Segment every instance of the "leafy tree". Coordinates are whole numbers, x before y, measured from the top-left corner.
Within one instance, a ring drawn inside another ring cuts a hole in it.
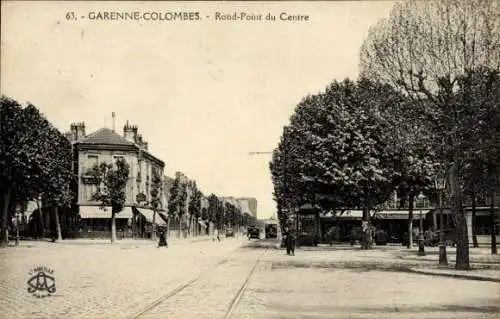
[[[0,246],[5,246],[8,240],[7,233],[7,223],[9,215],[16,203],[22,203],[35,198],[43,194],[45,201],[62,204],[66,202],[63,190],[67,189],[67,182],[71,180],[71,146],[61,133],[56,129],[41,115],[36,107],[31,104],[24,108],[16,101],[3,96],[0,99],[0,141],[0,201],[1,223]]]
[[[394,167],[390,165],[392,153],[387,135],[390,130],[390,123],[382,118],[382,111],[403,99],[388,87],[363,79],[356,83],[346,79],[343,83],[333,82],[325,92],[316,96],[309,96],[298,105],[291,119],[291,128],[285,131],[283,139],[274,154],[271,170],[275,187],[275,196],[279,200],[278,204],[282,210],[283,204],[292,203],[292,207],[305,203],[311,203],[325,211],[359,207],[363,209],[363,219],[369,224],[370,209],[384,202],[388,199],[393,188]],[[371,239],[368,227],[363,246],[369,248]],[[280,156],[287,150],[291,157]],[[280,216],[281,224],[287,219]],[[285,138],[291,133],[292,138]]]
[[[217,198],[216,202],[215,217],[216,229],[220,232],[223,228],[225,224],[225,218],[226,210],[225,212],[224,202],[219,198]]]
[[[151,199],[149,204],[153,211],[153,225],[156,225],[156,215],[158,211],[162,208],[162,185],[163,185],[161,177],[159,173],[155,170],[153,170],[152,182],[151,187],[150,196],[151,194]],[[156,238],[156,234],[153,230],[152,237],[154,241]]]
[[[188,205],[189,216],[190,221],[189,222],[190,228],[193,223],[193,220],[197,221],[200,216],[201,218],[201,200],[203,195],[199,189],[198,189],[195,181],[192,181],[189,186],[191,190],[191,194],[190,199]]]
[[[307,151],[304,144],[301,139],[300,131],[293,126],[289,125],[284,128],[281,140],[278,146],[273,152],[273,157],[269,165],[274,188],[273,197],[277,204],[278,212],[278,217],[280,221],[281,229],[285,229],[284,225],[293,215],[295,210],[303,204],[312,200],[310,192],[311,188],[307,186],[307,181],[303,180],[301,174],[301,161]],[[307,103],[307,99],[303,104]]]
[[[412,102],[400,95],[397,102],[389,104],[383,111],[382,117],[392,129],[386,136],[389,155],[392,159],[393,183],[403,204],[408,200],[408,207],[409,211],[408,218],[408,248],[411,248],[413,241],[412,237],[413,229],[413,211],[416,196],[422,192],[426,192],[434,183],[436,172],[440,165],[438,158],[432,144],[433,135],[426,122],[418,112],[411,106]]]
[[[186,211],[186,203],[188,195],[187,192],[187,185],[183,182],[181,180],[180,176],[176,176],[170,190],[170,196],[168,205],[169,211],[169,216],[170,216],[178,220],[179,224],[178,236],[180,237],[182,225],[182,219]]]
[[[463,142],[460,151],[464,160],[463,175],[464,183],[463,187],[464,191],[472,196],[473,208],[473,224],[475,217],[475,197],[479,194],[489,193],[491,212],[491,233],[492,237],[491,248],[492,255],[497,253],[496,242],[496,223],[494,210],[495,204],[495,190],[499,186],[500,168],[500,71],[487,68],[480,68],[468,72],[458,79],[458,90],[455,95],[458,112],[462,113],[460,129],[454,134],[461,134]],[[477,238],[475,244],[477,245]]]
[[[371,29],[361,49],[361,70],[363,75],[383,81],[403,91],[411,98],[418,102],[413,105],[426,116],[434,130],[434,144],[442,156],[441,161],[448,171],[450,191],[457,228],[457,248],[456,269],[469,269],[469,248],[466,221],[462,205],[462,191],[465,162],[462,151],[468,137],[462,129],[464,114],[457,103],[455,93],[459,85],[459,80],[464,74],[479,67],[486,67],[498,71],[500,64],[500,35],[498,31],[499,19],[499,2],[493,0],[471,1],[442,0],[432,2],[411,0],[394,6],[389,19],[383,20]]]
[[[239,208],[232,204],[226,202],[224,206],[225,208],[225,225],[232,228],[234,230],[235,230],[238,224],[238,215],[240,211]]]
[[[101,163],[99,166],[95,165],[91,170],[90,174],[96,182],[98,189],[92,196],[93,200],[100,202],[100,206],[103,210],[111,206],[111,243],[116,242],[116,215],[122,211],[126,200],[126,187],[129,177],[129,165],[121,158],[116,161],[116,168],[113,164]]]
[[[218,223],[219,221],[219,211],[218,213],[219,207],[219,200],[215,194],[211,194],[208,198],[209,205],[208,210],[208,221],[212,223],[214,223],[215,227],[219,227]],[[207,235],[209,230],[207,227]]]
[[[75,201],[75,195],[68,180],[68,183],[60,189],[57,193],[53,195],[52,206],[53,204],[56,227],[57,240],[62,240],[62,234],[60,220],[59,208],[72,208]]]
[[[25,110],[23,110],[18,102],[3,96],[0,101],[1,136],[0,168],[0,190],[2,197],[1,214],[1,224],[2,232],[0,238],[0,244],[5,247],[8,242],[7,228],[9,216],[9,209],[12,205],[11,202],[15,195],[19,200],[32,198],[37,190],[37,184],[41,171],[38,166],[37,160],[41,155],[37,146],[38,140],[28,123]]]
[[[76,180],[72,173],[72,152],[70,142],[58,131],[52,128],[52,136],[51,140],[53,145],[51,149],[52,154],[46,154],[52,158],[51,163],[47,172],[49,184],[47,188],[46,196],[52,207],[56,223],[56,234],[58,240],[62,240],[62,234],[60,222],[60,212],[59,208],[72,208],[76,201],[76,195],[74,192],[74,187]]]

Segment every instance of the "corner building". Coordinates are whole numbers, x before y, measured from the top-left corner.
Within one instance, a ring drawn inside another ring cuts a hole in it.
[[[66,137],[72,142],[73,150],[73,169],[78,179],[77,188],[77,207],[80,218],[78,233],[80,237],[108,237],[110,232],[111,212],[111,206],[104,210],[99,207],[100,203],[92,200],[92,195],[97,191],[97,186],[93,183],[90,173],[93,166],[103,163],[113,163],[122,158],[130,167],[129,177],[126,187],[126,199],[124,209],[116,215],[117,238],[132,237],[150,237],[155,225],[166,226],[167,217],[165,213],[166,204],[164,196],[161,197],[161,209],[157,213],[153,224],[153,211],[150,206],[152,182],[154,171],[163,180],[165,163],[150,153],[148,149],[148,144],[140,135],[136,126],[131,125],[127,122],[123,128],[123,136],[108,128],[102,128],[88,135],[85,134],[85,123],[72,123],[70,132],[66,133]],[[164,191],[160,189],[160,195]]]

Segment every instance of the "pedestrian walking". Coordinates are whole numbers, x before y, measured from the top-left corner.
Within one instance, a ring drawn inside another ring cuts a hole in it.
[[[294,256],[295,246],[295,235],[291,229],[287,226],[285,229],[284,236],[287,253],[287,255],[291,255]]]
[[[168,243],[166,238],[166,234],[163,228],[160,228],[159,231],[159,239],[158,248],[161,247],[168,247]]]

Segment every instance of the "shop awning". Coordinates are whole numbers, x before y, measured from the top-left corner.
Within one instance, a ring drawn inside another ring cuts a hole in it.
[[[359,210],[348,210],[339,215],[340,218],[346,218],[361,219],[363,216],[363,211]]]
[[[137,208],[137,212],[138,210],[146,219],[149,223],[153,223],[153,217],[154,213],[152,210],[148,209],[141,208]],[[166,225],[166,223],[157,211],[155,222],[158,225],[162,225],[162,226]]]
[[[403,220],[408,220],[408,210],[382,210],[384,211],[379,211],[375,213],[370,211],[370,215],[373,216],[372,219]],[[329,219],[362,219],[363,215],[362,210],[347,210],[341,214],[334,216],[330,215],[322,218]],[[420,209],[413,210],[413,219],[417,221],[420,217]],[[431,211],[428,209],[422,211],[422,217],[424,218]]]
[[[101,209],[99,206],[80,206],[80,216],[82,219],[99,218],[99,219],[104,218],[111,218],[111,207],[106,207],[105,209]],[[133,216],[131,207],[124,207],[122,211],[114,216],[119,219],[127,219]]]
[[[168,222],[168,217],[163,210],[162,212],[158,212],[158,213],[162,220],[166,223]]]
[[[403,220],[407,220],[409,214],[408,210],[388,210],[386,211],[382,211],[376,212],[374,219],[384,219]],[[420,209],[418,209],[413,211],[413,219],[419,219],[420,217]],[[422,210],[422,218],[425,218],[426,214],[431,210],[426,209],[428,210]]]

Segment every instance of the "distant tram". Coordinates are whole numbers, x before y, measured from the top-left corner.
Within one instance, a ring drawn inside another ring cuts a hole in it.
[[[248,226],[247,233],[248,239],[260,239],[260,229],[254,226],[250,226],[249,228]]]

